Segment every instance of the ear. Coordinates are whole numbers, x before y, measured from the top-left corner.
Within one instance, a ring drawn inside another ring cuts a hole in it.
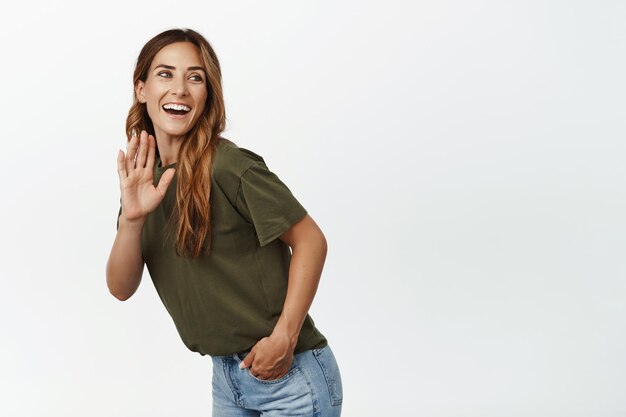
[[[144,93],[144,82],[140,80],[138,80],[136,85],[135,88],[135,92],[137,99],[140,103],[146,103],[146,101]]]

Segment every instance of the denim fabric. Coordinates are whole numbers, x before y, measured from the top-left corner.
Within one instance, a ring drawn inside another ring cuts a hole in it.
[[[213,401],[212,417],[340,417],[343,397],[341,375],[330,345],[315,349],[310,349],[294,355],[294,360],[289,371],[282,377],[272,380],[263,380],[251,375],[250,368],[240,369],[239,365],[248,352],[219,356],[211,356],[213,364],[212,391]]]

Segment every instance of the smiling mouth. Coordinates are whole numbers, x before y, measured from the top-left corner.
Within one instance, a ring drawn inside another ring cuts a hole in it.
[[[191,111],[182,110],[178,110],[169,108],[163,108],[162,106],[162,108],[165,112],[169,114],[174,115],[180,116],[185,115]]]

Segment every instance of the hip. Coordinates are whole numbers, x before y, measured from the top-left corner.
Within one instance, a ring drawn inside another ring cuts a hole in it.
[[[240,369],[239,365],[249,351],[219,356],[211,356],[213,364],[212,390],[213,398],[213,417],[228,415],[252,416],[271,410],[283,410],[284,415],[308,415],[316,417],[340,417],[343,396],[342,379],[337,361],[331,348],[328,344],[322,347],[306,350],[296,354],[288,372],[279,378],[271,380],[259,379],[250,372],[250,368]]]

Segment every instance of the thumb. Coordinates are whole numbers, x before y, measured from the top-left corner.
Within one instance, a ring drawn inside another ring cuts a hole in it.
[[[165,195],[166,192],[169,185],[172,181],[175,173],[175,168],[168,168],[162,175],[156,188],[158,189],[161,195]],[[172,172],[167,172],[170,171]]]
[[[240,369],[244,369],[251,365],[253,361],[254,357],[254,353],[250,352],[241,362],[239,365]]]

